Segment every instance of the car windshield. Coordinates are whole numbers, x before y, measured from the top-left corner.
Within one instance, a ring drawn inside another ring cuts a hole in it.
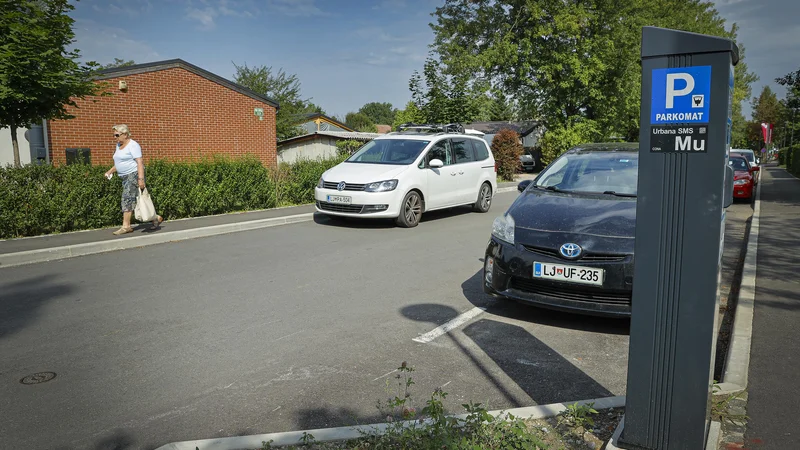
[[[749,169],[747,161],[746,161],[742,158],[730,158],[729,163],[735,171],[748,171]]]
[[[369,142],[349,158],[345,161],[352,163],[386,164],[395,165],[408,165],[413,163],[430,141],[422,140],[400,139],[377,139]]]
[[[736,156],[740,156],[745,158],[748,162],[753,163],[755,158],[753,153],[745,152],[741,152],[743,153],[736,153],[735,152]]]
[[[554,190],[590,193],[603,193],[627,196],[635,196],[637,192],[638,168],[638,152],[630,152],[596,151],[594,152],[578,152],[565,154],[550,165],[537,179],[534,186]]]

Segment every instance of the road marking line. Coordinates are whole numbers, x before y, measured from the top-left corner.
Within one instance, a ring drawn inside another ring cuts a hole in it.
[[[373,382],[385,377],[395,372],[397,372],[397,369],[395,369],[379,377],[372,380]]]
[[[421,343],[428,343],[440,336],[462,325],[476,316],[484,312],[486,308],[480,307],[475,307],[444,324],[427,333],[414,338],[413,341]]]

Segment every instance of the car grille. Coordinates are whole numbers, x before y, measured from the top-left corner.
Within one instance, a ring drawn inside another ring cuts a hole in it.
[[[345,213],[350,213],[359,214],[362,212],[364,205],[346,205],[329,203],[327,202],[317,201],[316,204],[319,209],[326,211]]]
[[[587,252],[576,261],[599,262],[616,262],[623,261],[626,257],[625,255],[594,253]],[[525,249],[533,253],[553,258],[564,259],[558,251],[546,248],[523,245]]]
[[[534,280],[518,277],[512,277],[510,287],[517,290],[529,293],[547,296],[561,299],[599,303],[610,304],[631,304],[632,292],[626,292],[622,293],[596,290],[577,286],[570,286],[556,287],[544,285]]]
[[[345,183],[344,191],[363,191],[365,187],[365,184],[355,184]],[[323,181],[323,188],[325,189],[338,190],[338,186],[339,182],[333,182]]]

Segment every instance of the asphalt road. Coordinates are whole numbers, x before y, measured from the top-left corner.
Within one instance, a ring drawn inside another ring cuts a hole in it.
[[[624,321],[559,314],[487,297],[479,286],[483,253],[494,217],[506,210],[517,193],[498,194],[489,214],[477,214],[465,209],[427,214],[417,229],[398,229],[390,223],[332,222],[324,218],[311,222],[0,270],[0,448],[106,449],[154,448],[172,441],[371,423],[385,416],[375,406],[397,382],[394,371],[404,360],[413,368],[412,402],[421,409],[435,387],[444,387],[450,412],[463,412],[460,405],[471,400],[498,409],[624,394],[627,368],[628,324]],[[412,340],[479,306],[487,309],[465,324],[424,344]],[[37,372],[56,372],[54,380],[32,386],[18,380]]]
[[[800,398],[800,375],[798,375],[800,339],[797,329],[800,318],[800,279],[798,275],[797,255],[800,250],[800,230],[797,225],[800,220],[800,181],[783,170],[771,165],[764,167],[762,174],[761,208],[752,340],[747,407],[748,421],[744,444],[746,448],[770,450],[800,449],[800,431],[796,414],[797,403]]]

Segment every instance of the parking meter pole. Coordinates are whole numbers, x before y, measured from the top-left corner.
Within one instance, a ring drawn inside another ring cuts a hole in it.
[[[652,27],[645,27],[642,34],[642,96],[640,126],[639,173],[635,237],[635,260],[625,418],[620,444],[621,448],[650,450],[675,449],[697,450],[704,448],[709,422],[708,402],[711,390],[716,341],[719,298],[719,281],[725,221],[725,208],[732,202],[733,172],[728,165],[733,87],[733,66],[738,63],[738,48],[732,40]]]

